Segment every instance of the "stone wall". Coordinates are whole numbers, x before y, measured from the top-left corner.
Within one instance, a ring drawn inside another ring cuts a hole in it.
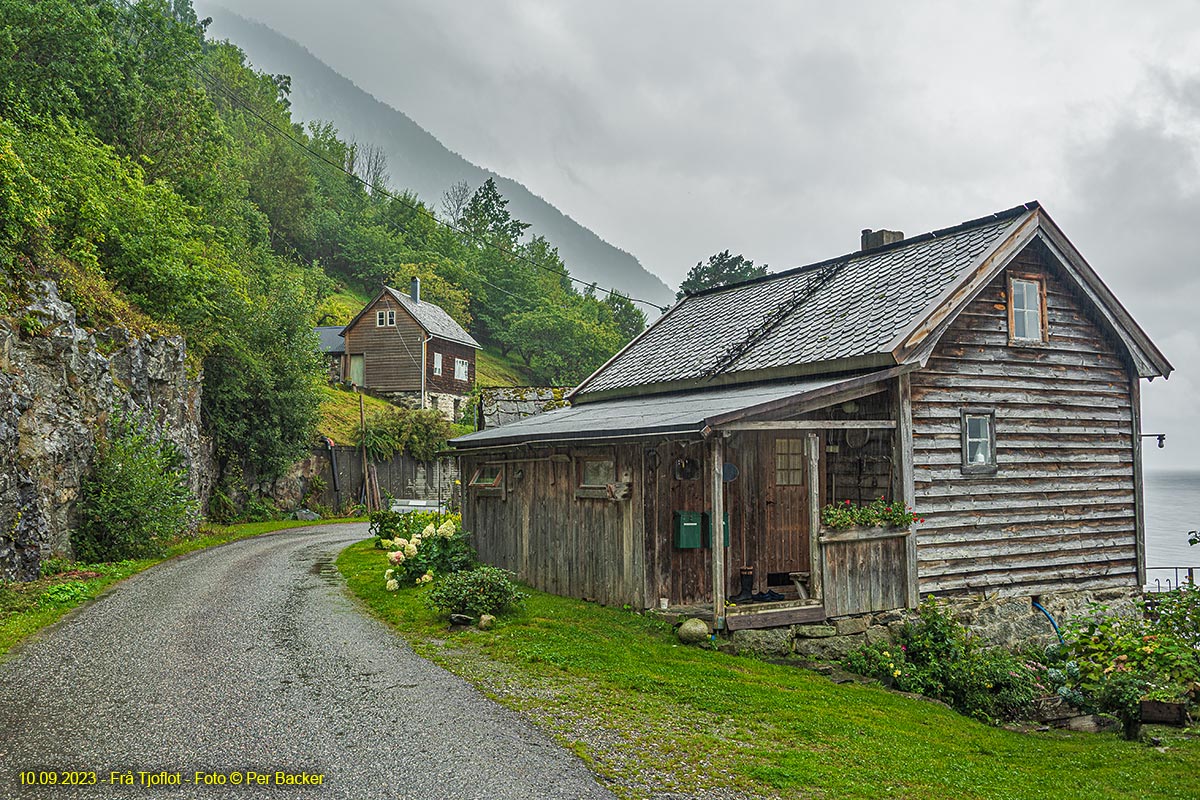
[[[1035,600],[1047,610],[1059,625],[1087,610],[1090,603],[1103,603],[1116,612],[1134,614],[1139,593],[1131,588],[1064,592],[1029,597],[952,596],[939,599],[953,609],[956,618],[976,636],[991,644],[1014,648],[1030,644],[1049,644],[1056,640],[1053,628],[1046,616],[1032,605]],[[734,631],[723,647],[729,651],[776,659],[794,655],[821,660],[839,660],[852,651],[866,644],[892,641],[910,615],[915,616],[915,611],[897,610],[831,619],[824,624],[795,625],[777,628]]]
[[[188,376],[183,339],[135,337],[117,328],[94,334],[77,325],[74,308],[59,297],[53,283],[39,285],[35,303],[0,322],[0,580],[27,580],[37,577],[42,557],[71,555],[70,533],[77,523],[81,480],[87,474],[94,454],[95,432],[115,412],[144,412],[180,449],[190,469],[193,492],[203,500],[207,496],[212,474],[210,447],[200,434],[200,378]]]

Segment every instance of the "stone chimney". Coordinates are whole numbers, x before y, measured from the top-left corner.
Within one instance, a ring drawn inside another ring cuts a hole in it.
[[[414,303],[420,303],[420,279],[417,277],[413,277],[410,282],[410,295]]]
[[[861,248],[863,251],[903,241],[905,235],[899,231],[862,229],[861,234]]]

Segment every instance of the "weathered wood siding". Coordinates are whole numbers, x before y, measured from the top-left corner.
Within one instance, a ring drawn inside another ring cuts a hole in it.
[[[642,476],[643,517],[645,557],[645,595],[647,606],[657,604],[660,598],[667,597],[672,604],[700,603],[712,601],[711,552],[709,548],[679,549],[674,546],[674,511],[706,512],[711,510],[710,452],[705,443],[697,440],[678,440],[647,447],[645,454],[646,468]],[[739,534],[744,525],[742,511],[730,507],[731,553],[740,545]],[[680,458],[697,461],[696,479],[676,480],[674,465]],[[737,561],[731,578],[728,562],[726,567],[727,590],[738,581]],[[729,450],[727,459],[737,457]]]
[[[364,355],[364,386],[379,391],[420,391],[422,345],[426,334],[407,311],[392,297],[385,293],[345,332],[345,345],[347,357],[360,354]],[[396,326],[376,326],[376,313],[381,310],[396,311]]]
[[[906,552],[906,536],[905,532],[874,529],[854,530],[828,533],[820,538],[823,562],[823,604],[829,616],[835,616],[901,608],[906,607],[908,594]]]
[[[427,373],[427,391],[461,395],[468,395],[476,377],[476,349],[463,344],[435,337],[427,345],[426,365]],[[462,359],[468,362],[468,379],[464,381],[455,378],[455,359]],[[442,353],[442,372],[440,376],[434,374],[434,353]]]
[[[566,461],[548,460],[553,451],[504,450],[486,454],[466,454],[461,457],[463,525],[472,535],[482,561],[514,572],[521,580],[543,591],[615,605],[628,603],[639,608],[644,607],[645,547],[642,536],[642,514],[641,447],[627,445],[602,448],[560,449],[558,453],[570,456]],[[629,495],[622,499],[577,497],[580,456],[609,453],[615,458],[617,479],[631,483]],[[498,490],[473,488],[468,484],[478,465],[505,461],[503,481]]]
[[[1007,275],[1000,275],[960,316],[939,343],[926,368],[912,375],[915,505],[926,521],[919,526],[918,553],[921,592],[994,591],[1028,594],[1055,590],[1137,585],[1130,373],[1117,343],[1083,310],[1088,306],[1035,242],[1019,255],[1010,271],[1040,275],[1046,283],[1048,342],[1032,346],[1008,345]],[[997,472],[983,475],[962,473],[960,411],[965,407],[989,407],[995,410]]]

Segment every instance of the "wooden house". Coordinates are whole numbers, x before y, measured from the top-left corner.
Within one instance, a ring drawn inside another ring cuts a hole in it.
[[[830,260],[686,297],[578,387],[567,407],[455,440],[464,482],[463,516],[482,558],[549,592],[644,608],[708,603],[718,624],[733,631],[910,607],[924,594],[1014,596],[1140,589],[1144,570],[1138,383],[1169,374],[1172,367],[1042,208],[1033,203],[905,240],[900,233],[863,231],[863,250]],[[867,503],[879,496],[906,502],[922,520],[910,529],[825,530],[819,512],[827,503]],[[741,590],[745,574],[758,594],[785,601],[727,608],[725,599]]]
[[[340,378],[395,400],[407,400],[424,408],[436,408],[452,419],[459,416],[461,404],[474,386],[476,374],[476,354],[481,346],[444,309],[421,298],[419,279],[414,278],[407,294],[386,286],[341,331],[342,342]]]

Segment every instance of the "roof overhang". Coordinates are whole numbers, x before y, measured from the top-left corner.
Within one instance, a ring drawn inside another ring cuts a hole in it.
[[[730,424],[761,416],[791,412],[795,413],[841,401],[850,393],[867,393],[880,390],[884,383],[909,367],[849,375],[824,376],[805,379],[714,388],[709,390],[619,398],[601,402],[591,402],[547,412],[506,425],[456,438],[450,442],[457,450],[464,451],[485,448],[662,437],[699,438]]]

